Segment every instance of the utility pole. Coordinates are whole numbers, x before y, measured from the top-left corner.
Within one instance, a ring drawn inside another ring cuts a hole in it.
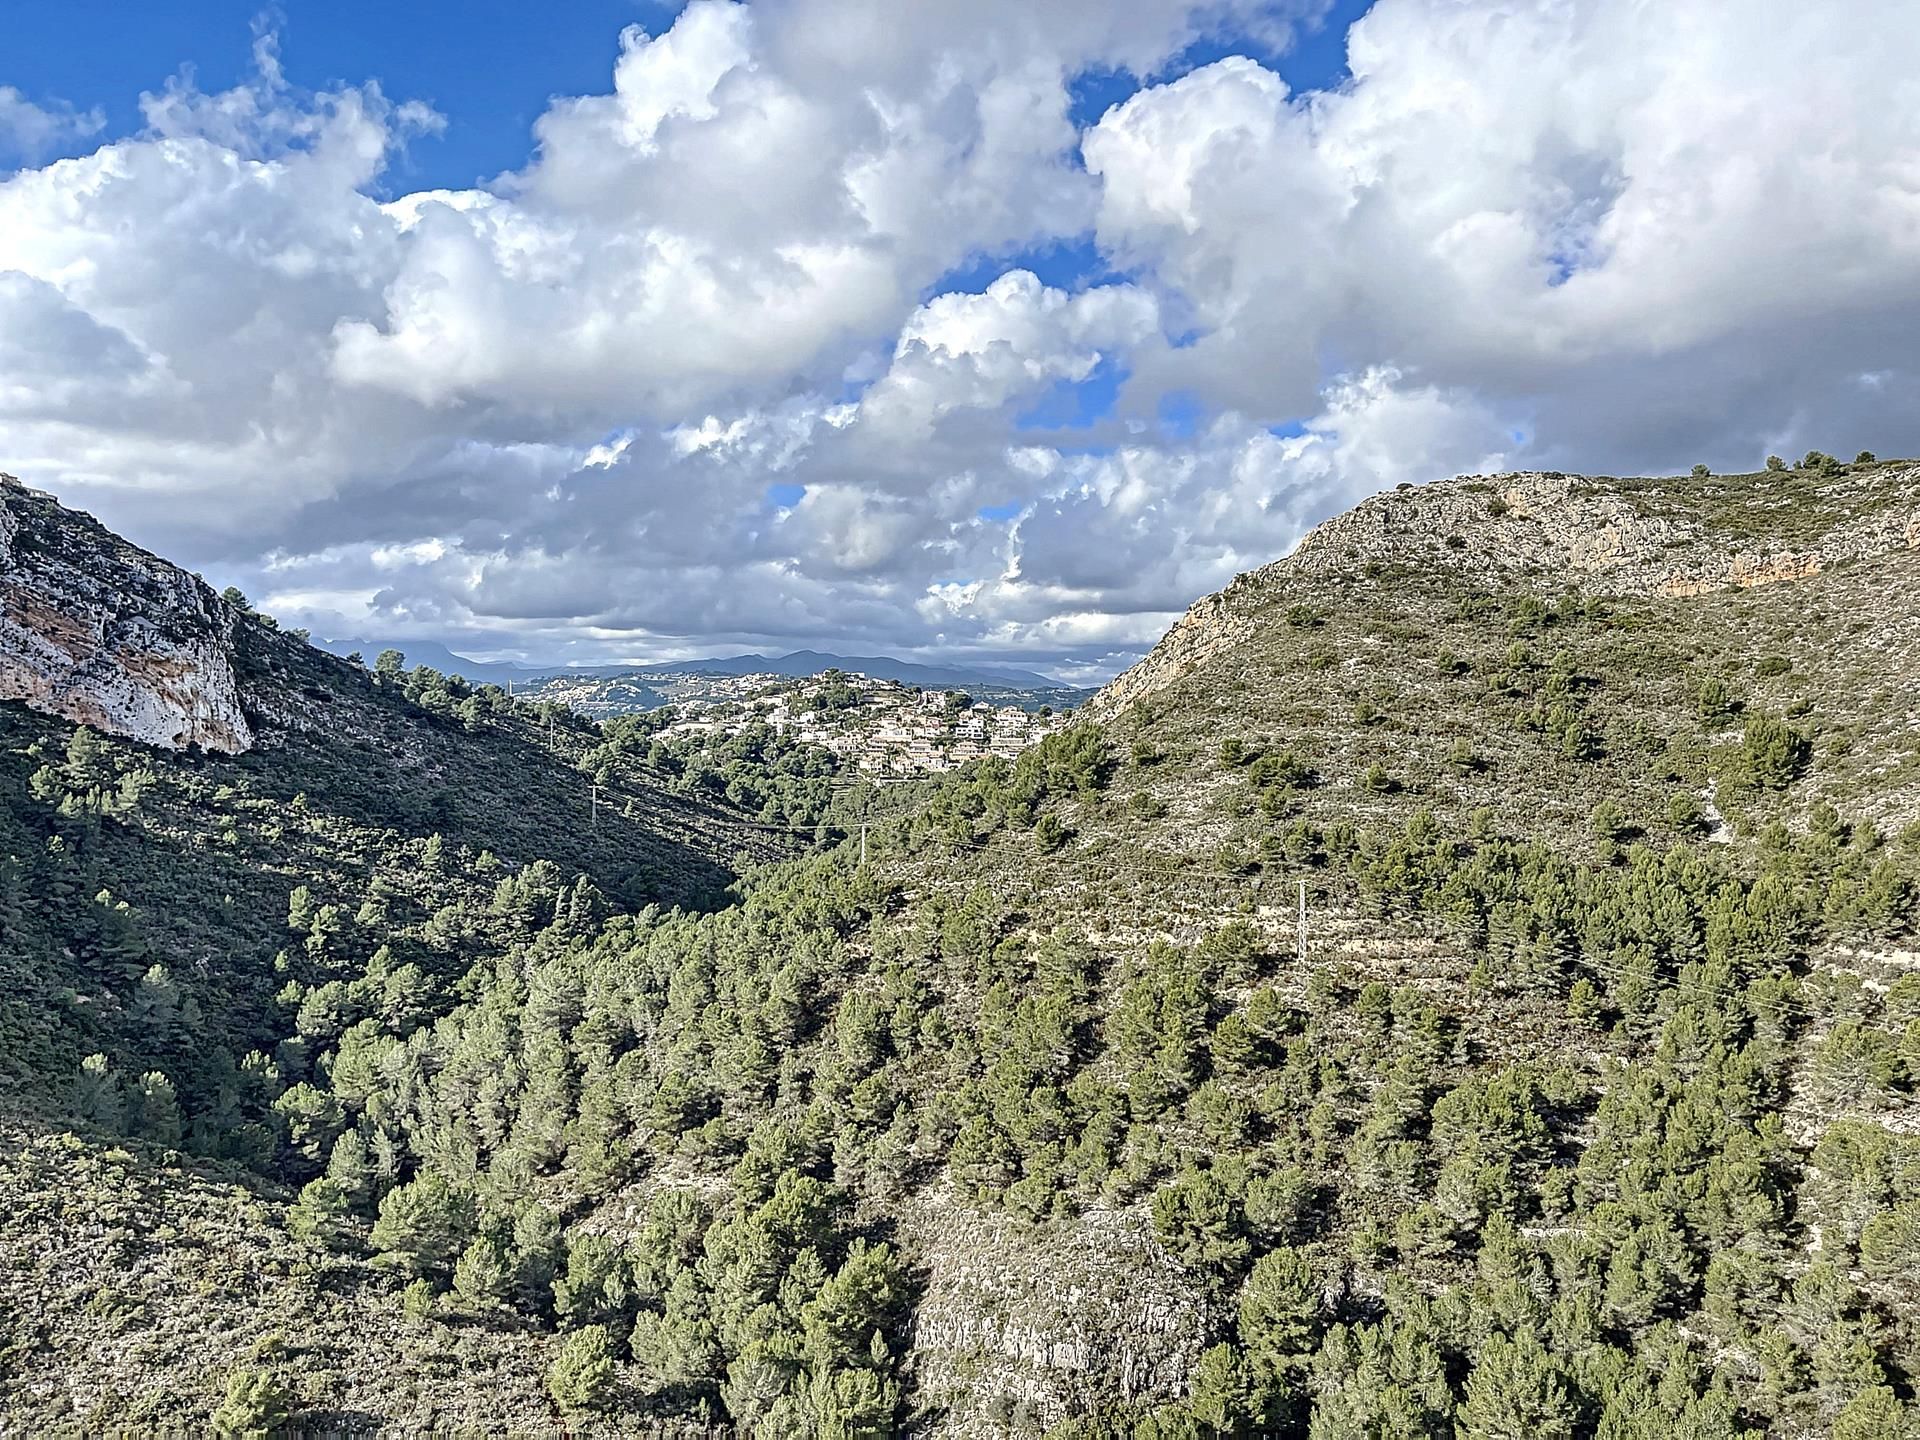
[[[1298,933],[1298,959],[1303,965],[1307,957],[1307,913],[1306,888],[1304,880],[1300,880],[1298,884],[1299,904]]]
[[[590,795],[592,810],[592,826],[597,831],[597,820],[599,800],[601,786],[596,783],[590,786]]]

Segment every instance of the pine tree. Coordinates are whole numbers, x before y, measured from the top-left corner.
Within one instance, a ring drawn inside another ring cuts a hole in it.
[[[181,993],[165,965],[155,964],[147,969],[139,982],[130,1006],[130,1017],[133,1023],[163,1039],[173,1027],[180,1013]]]
[[[497,1308],[507,1297],[512,1287],[512,1277],[505,1254],[498,1242],[489,1237],[481,1236],[475,1238],[462,1254],[454,1269],[454,1291],[468,1307],[482,1311]]]
[[[177,1145],[183,1133],[183,1121],[174,1085],[163,1072],[151,1071],[141,1076],[129,1095],[126,1124],[129,1133],[162,1145]]]
[[[1831,1440],[1913,1440],[1920,1431],[1920,1425],[1911,1407],[1903,1404],[1892,1389],[1885,1386],[1874,1386],[1863,1391],[1850,1402],[1834,1421]]]
[[[1213,1347],[1202,1354],[1189,1386],[1189,1406],[1195,1418],[1219,1436],[1245,1433],[1253,1421],[1253,1387],[1247,1374],[1244,1356],[1232,1345],[1222,1344]]]
[[[1483,1342],[1468,1381],[1460,1417],[1463,1440],[1571,1440],[1577,1412],[1561,1363],[1531,1333],[1514,1340],[1496,1332]]]
[[[210,1418],[211,1432],[220,1440],[269,1440],[287,1430],[291,1418],[287,1393],[280,1381],[268,1371],[241,1368],[230,1375],[224,1400]]]
[[[119,1082],[112,1072],[109,1061],[104,1054],[96,1053],[84,1058],[70,1092],[69,1103],[74,1112],[89,1123],[109,1131],[118,1131],[125,1122],[125,1103]]]
[[[592,1325],[568,1334],[562,1341],[547,1376],[547,1391],[557,1406],[568,1413],[602,1409],[612,1397],[616,1372],[615,1346],[608,1330],[604,1325]]]
[[[345,1189],[332,1178],[320,1177],[303,1186],[296,1203],[287,1211],[287,1228],[297,1239],[328,1249],[338,1249],[350,1231],[351,1204]]]
[[[286,923],[288,930],[301,935],[310,929],[315,905],[313,894],[308,886],[303,883],[295,887],[289,896]]]
[[[1258,1257],[1240,1296],[1239,1332],[1251,1379],[1262,1399],[1261,1408],[1268,1423],[1277,1422],[1297,1390],[1299,1372],[1316,1345],[1320,1323],[1321,1295],[1311,1264],[1295,1250],[1279,1248]]]
[[[326,1164],[345,1123],[344,1109],[333,1094],[303,1080],[282,1093],[271,1107],[284,1128],[288,1146],[306,1165],[309,1174]]]
[[[383,1199],[370,1238],[382,1261],[418,1275],[435,1272],[444,1274],[465,1242],[472,1223],[472,1200],[431,1173],[391,1190]]]

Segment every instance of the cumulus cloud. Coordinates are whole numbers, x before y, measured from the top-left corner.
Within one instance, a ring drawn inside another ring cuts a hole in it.
[[[1296,406],[1326,357],[1366,356],[1537,414],[1542,442],[1568,464],[1674,464],[1687,444],[1716,462],[1752,462],[1763,436],[1798,427],[1794,413],[1857,425],[1865,417],[1835,394],[1834,341],[1855,352],[1859,367],[1912,374],[1911,324],[1920,301],[1920,114],[1885,97],[1912,93],[1920,41],[1895,2],[1855,5],[1845,17],[1784,3],[1656,11],[1611,0],[1488,6],[1383,0],[1350,33],[1351,82],[1338,93],[1299,98],[1253,62],[1232,58],[1139,95],[1106,117],[1085,142],[1089,167],[1102,177],[1101,242],[1160,280],[1194,314],[1200,340],[1168,361],[1172,372],[1252,410]],[[1920,438],[1891,408],[1872,427],[1888,444]],[[1691,424],[1634,419],[1642,406],[1690,409]]]
[[[0,85],[0,165],[37,162],[50,153],[98,134],[105,126],[105,115],[97,109],[81,112],[61,101],[50,105],[35,104],[14,86]]]
[[[525,163],[479,188],[381,196],[395,154],[448,121],[371,83],[306,93],[287,82],[272,35],[260,36],[252,81],[211,95],[178,78],[143,98],[143,130],[62,160],[101,120],[0,87],[0,147],[28,165],[0,182],[0,463],[320,631],[432,635],[479,651],[602,658],[784,643],[1056,659],[1090,675],[1124,662],[1196,596],[1285,551],[1312,522],[1398,481],[1522,463],[1617,471],[1755,463],[1769,449],[1916,448],[1914,327],[1920,319],[1920,40],[1898,0],[1862,0],[1845,19],[1784,0],[1660,10],[1624,0],[1380,0],[1349,34],[1350,79],[1307,95],[1246,54],[1191,69],[1180,58],[1199,36],[1257,36],[1271,48],[1318,2],[934,0],[905,12],[880,0],[695,0],[662,30],[627,29],[605,94],[557,98],[536,124]],[[1146,80],[1135,95],[1080,129],[1075,78],[1122,68]],[[1092,239],[1103,275],[1045,284],[1018,256]],[[942,281],[959,266],[989,278],[960,290]]]

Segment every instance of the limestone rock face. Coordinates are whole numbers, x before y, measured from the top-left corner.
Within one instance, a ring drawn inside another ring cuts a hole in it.
[[[927,1267],[927,1286],[917,1308],[913,1336],[917,1392],[931,1413],[930,1434],[955,1437],[1031,1435],[1112,1401],[1164,1403],[1184,1395],[1202,1351],[1230,1331],[1230,1319],[1160,1246],[1144,1216],[1129,1212],[1093,1212],[1065,1225],[1023,1226],[1007,1218],[927,1203],[915,1220]]]
[[[0,479],[0,696],[117,736],[174,750],[191,745],[227,753],[245,752],[255,743],[230,655],[237,614],[198,578],[113,536],[91,520],[8,478]]]

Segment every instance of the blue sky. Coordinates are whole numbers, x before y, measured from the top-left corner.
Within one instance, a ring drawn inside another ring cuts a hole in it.
[[[82,110],[102,109],[112,137],[139,129],[138,96],[188,66],[202,91],[223,91],[250,77],[256,22],[279,33],[286,78],[307,90],[376,79],[391,99],[429,102],[449,120],[443,135],[417,140],[387,177],[392,190],[468,186],[526,162],[533,123],[555,95],[587,94],[606,88],[623,26],[638,23],[652,31],[669,24],[681,5],[633,0],[565,0],[555,5],[506,0],[293,0],[266,6],[255,0],[189,0],[185,3],[105,3],[101,0],[9,0],[4,78],[34,101],[63,100]]]
[[[1911,0],[1853,0],[1845,19],[1799,0],[1688,7],[1687,25],[1638,0],[782,0],[529,4],[526,0],[8,1],[0,48],[0,465],[316,633],[430,639],[485,658],[624,659],[793,647],[1025,662],[1095,677],[1127,664],[1196,598],[1288,550],[1311,525],[1384,488],[1456,473],[1537,467],[1621,474],[1753,469],[1770,453],[1920,450],[1920,261],[1910,239],[1920,110],[1885,103],[1920,71]],[[1367,65],[1347,73],[1348,30],[1364,16]],[[1318,16],[1276,53],[1277,17]],[[168,95],[145,130],[140,93]]]
[[[388,191],[472,186],[526,162],[534,122],[554,96],[589,94],[605,88],[623,27],[637,24],[654,34],[671,24],[685,0],[571,0],[549,5],[517,0],[260,0],[191,0],[187,3],[130,3],[124,0],[9,0],[0,78],[38,103],[57,101],[104,113],[108,139],[139,129],[138,97],[188,67],[200,89],[213,93],[243,82],[251,74],[255,27],[265,25],[280,36],[282,66],[290,83],[310,90],[375,79],[391,99],[425,101],[447,118],[444,133],[415,139],[385,177]],[[1372,0],[1334,0],[1323,23],[1304,31],[1290,51],[1276,56],[1242,38],[1220,36],[1191,47],[1160,73],[1173,75],[1229,53],[1251,53],[1272,66],[1297,90],[1336,85],[1345,75],[1344,31]],[[1141,87],[1140,76],[1099,70],[1075,83],[1075,118],[1085,125]],[[1090,247],[1069,241],[1020,257],[1051,283],[1094,278]],[[1005,268],[982,264],[983,285]]]
[[[256,0],[199,0],[186,6],[78,1],[23,6],[12,22],[13,47],[1,78],[38,103],[58,102],[104,115],[105,129],[65,146],[75,153],[141,129],[138,96],[183,73],[209,94],[246,83],[254,71],[255,34],[272,33],[287,82],[305,91],[375,80],[392,101],[425,101],[445,119],[443,131],[410,139],[375,187],[380,194],[479,185],[526,164],[534,123],[552,99],[603,89],[616,57],[621,29],[634,24],[658,34],[684,9],[684,0],[576,0],[546,7],[515,0],[306,0],[263,5]],[[1295,92],[1335,87],[1346,79],[1345,32],[1373,0],[1332,0],[1321,20],[1295,28],[1293,43],[1278,52],[1243,35],[1219,34],[1195,43],[1144,77],[1123,69],[1094,68],[1076,77],[1070,86],[1074,123],[1085,128],[1149,83],[1173,78],[1228,55],[1247,54],[1281,75]],[[976,255],[923,287],[923,299],[951,291],[980,292],[1011,267],[1032,270],[1045,285],[1075,291],[1121,279],[1087,234]],[[1126,370],[1105,361],[1082,382],[1058,382],[1014,419],[1021,433],[1084,432],[1112,415]],[[1179,432],[1191,435],[1205,412],[1196,395],[1177,398]],[[1079,454],[1112,453],[1108,439],[1069,434],[1061,438]],[[774,484],[779,505],[794,504],[803,487]],[[1020,502],[986,508],[997,519]]]

